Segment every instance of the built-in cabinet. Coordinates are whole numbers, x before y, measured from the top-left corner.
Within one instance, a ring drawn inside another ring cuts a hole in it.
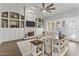
[[[3,31],[0,27],[0,44],[2,42],[3,36]]]
[[[24,37],[24,29],[22,28],[0,28],[0,42],[13,41],[11,40],[23,39]]]
[[[1,13],[0,20],[0,42],[4,42],[14,40],[20,39],[24,38],[24,16],[19,13],[15,12],[14,12],[4,11],[6,12],[1,12],[0,15]]]

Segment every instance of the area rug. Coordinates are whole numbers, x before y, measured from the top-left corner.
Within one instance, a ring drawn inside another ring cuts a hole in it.
[[[31,45],[30,41],[33,41],[31,40],[24,40],[26,41],[21,41],[17,42],[17,44],[19,48],[22,55],[23,56],[31,56]]]
[[[22,41],[17,42],[17,44],[19,48],[22,55],[23,56],[33,56],[31,52],[31,45],[30,41],[34,40],[35,39],[30,40],[32,39],[28,40]],[[48,56],[48,55],[44,53],[43,55],[39,55],[42,56]]]

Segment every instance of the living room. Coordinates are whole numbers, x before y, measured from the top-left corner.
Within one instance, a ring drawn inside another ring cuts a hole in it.
[[[78,22],[79,16],[78,18],[79,14],[79,3],[0,3],[0,56],[79,56],[79,51],[78,53],[79,45],[79,20]]]

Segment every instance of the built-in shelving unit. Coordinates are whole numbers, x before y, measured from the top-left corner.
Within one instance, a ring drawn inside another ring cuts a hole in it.
[[[18,13],[14,12],[10,12],[6,11],[7,12],[2,12],[1,15],[1,22],[2,20],[1,24],[1,28],[24,28],[24,16]]]

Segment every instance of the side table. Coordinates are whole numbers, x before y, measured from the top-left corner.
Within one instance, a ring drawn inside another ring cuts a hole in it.
[[[32,55],[34,56],[38,56],[42,54],[44,54],[44,42],[40,40],[34,40],[32,41],[31,42]]]

